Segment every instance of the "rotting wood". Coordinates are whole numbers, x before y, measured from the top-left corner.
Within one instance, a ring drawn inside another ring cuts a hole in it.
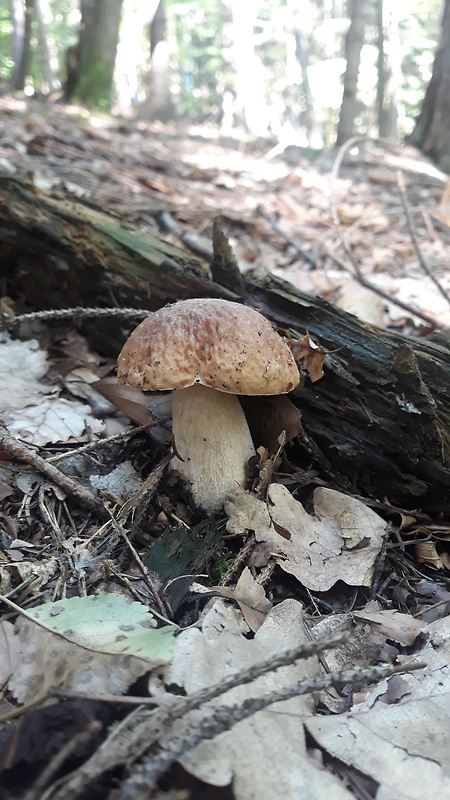
[[[430,513],[450,511],[450,398],[450,334],[444,330],[419,340],[369,326],[324,300],[304,293],[274,276],[252,281],[244,279],[239,295],[210,280],[208,267],[178,248],[132,226],[113,215],[74,200],[49,197],[10,179],[0,182],[0,272],[5,292],[24,304],[18,310],[81,305],[130,305],[153,310],[170,301],[198,296],[221,297],[241,301],[256,308],[295,337],[307,332],[326,350],[325,377],[313,384],[308,381],[291,396],[302,412],[303,432],[288,450],[289,460],[300,467],[317,467],[321,478],[336,488],[408,508],[420,508]],[[83,326],[96,347],[110,355],[118,352],[126,334],[117,321],[91,321]]]

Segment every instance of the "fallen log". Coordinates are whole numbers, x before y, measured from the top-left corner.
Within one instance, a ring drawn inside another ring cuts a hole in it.
[[[291,396],[301,410],[303,431],[288,450],[289,460],[300,468],[316,468],[321,478],[334,487],[391,504],[435,514],[450,512],[450,334],[445,330],[417,339],[367,325],[321,298],[311,296],[272,276],[257,280],[235,280],[216,269],[214,282],[207,266],[180,249],[114,215],[79,200],[47,196],[12,179],[0,180],[0,273],[4,295],[14,298],[20,311],[73,306],[130,306],[154,310],[166,303],[190,297],[220,297],[240,301],[258,309],[283,330],[300,339],[306,332],[325,349],[324,378],[312,384],[309,380]],[[84,322],[84,328],[97,348],[109,354],[117,354],[128,331],[116,321]]]

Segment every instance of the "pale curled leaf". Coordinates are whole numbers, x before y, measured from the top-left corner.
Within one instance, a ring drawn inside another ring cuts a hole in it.
[[[374,512],[358,500],[330,489],[319,488],[314,491],[314,506],[315,516],[310,516],[282,484],[273,484],[268,491],[270,504],[266,504],[250,494],[237,495],[224,505],[229,518],[226,529],[232,533],[239,533],[249,529],[255,531],[256,540],[269,543],[273,552],[280,554],[279,567],[297,578],[302,584],[315,591],[326,591],[340,579],[351,585],[371,586],[373,568],[386,530],[386,523]],[[352,544],[350,549],[347,544],[348,540]]]
[[[103,423],[91,415],[89,406],[74,400],[69,401],[63,398],[42,398],[34,398],[35,404],[9,413],[4,416],[6,426],[10,434],[30,443],[42,446],[48,443],[64,442],[73,439],[79,439],[84,433],[87,426],[91,431],[99,433],[103,431],[104,427]]]
[[[307,755],[302,720],[312,713],[314,704],[311,695],[274,704],[235,725],[231,730],[199,745],[182,759],[183,767],[190,773],[214,786],[225,786],[233,780],[233,795],[238,800],[307,797],[311,800],[322,800],[325,796],[338,800],[351,800],[351,795],[334,776],[321,770]],[[204,687],[220,682],[227,676],[309,639],[304,626],[301,603],[288,599],[272,609],[253,639],[246,638],[235,609],[218,600],[204,618],[202,630],[192,629],[181,632],[175,643],[174,657],[165,674],[165,682],[182,686],[188,695]],[[314,675],[319,667],[316,656],[257,678],[249,685],[237,687],[214,701],[214,705],[229,705]],[[176,721],[176,736],[181,738],[211,715],[209,704]]]
[[[424,644],[413,659],[427,663],[425,669],[404,675],[402,688],[395,698],[395,705],[386,705],[386,696],[390,692],[389,679],[382,680],[368,692],[363,702],[356,704],[350,712],[334,716],[310,718],[305,721],[306,726],[319,746],[341,761],[350,764],[361,773],[376,781],[378,787],[376,796],[388,800],[415,800],[450,797],[450,776],[448,770],[448,743],[450,736],[450,616],[423,626]],[[403,661],[409,661],[412,657],[404,656]]]
[[[403,646],[409,646],[413,645],[418,635],[426,628],[426,624],[420,620],[413,617],[409,614],[401,613],[391,609],[379,610],[378,605],[375,601],[371,601],[362,609],[354,612],[354,618],[358,620],[370,622],[374,624],[377,630],[384,633],[389,639],[399,643]]]
[[[272,607],[272,603],[267,599],[263,586],[254,579],[248,567],[245,567],[235,587],[234,588],[218,586],[211,589],[237,602],[250,629],[255,632],[260,628]]]
[[[23,408],[33,402],[34,398],[42,399],[42,394],[50,391],[49,387],[40,383],[40,379],[44,376],[47,369],[47,357],[45,352],[39,348],[37,340],[24,341],[7,339],[0,343],[0,413],[10,410],[15,410]]]

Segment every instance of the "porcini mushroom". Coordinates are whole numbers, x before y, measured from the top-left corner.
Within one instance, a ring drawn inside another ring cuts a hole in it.
[[[219,510],[228,494],[245,482],[248,460],[255,452],[248,426],[237,395],[271,395],[287,393],[299,384],[299,373],[291,351],[266,318],[252,308],[231,301],[204,298],[181,301],[161,309],[147,318],[131,333],[118,358],[118,381],[149,390],[173,390],[172,427],[176,454],[170,465],[190,483],[194,502],[210,513]]]

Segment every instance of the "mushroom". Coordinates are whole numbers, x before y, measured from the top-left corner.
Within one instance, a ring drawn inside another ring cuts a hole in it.
[[[255,450],[245,416],[237,395],[266,395],[285,394],[299,384],[299,373],[291,351],[266,318],[252,308],[231,301],[204,298],[185,300],[163,308],[148,317],[131,333],[118,358],[118,381],[147,390],[173,390],[172,424],[175,454],[170,466],[190,482],[194,502],[209,513],[218,511],[229,494],[246,480],[247,465]]]

